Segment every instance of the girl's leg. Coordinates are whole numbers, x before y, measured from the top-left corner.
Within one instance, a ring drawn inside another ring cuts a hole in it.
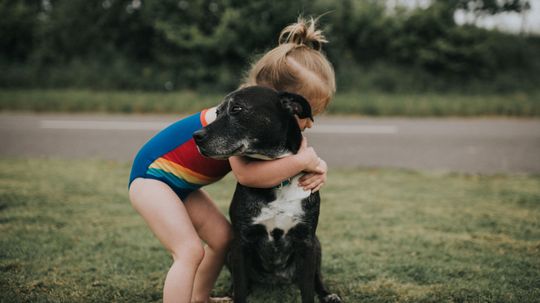
[[[206,244],[204,258],[196,273],[192,298],[192,302],[207,302],[213,286],[223,266],[228,249],[233,236],[231,225],[206,193],[201,190],[197,190],[189,195],[185,201],[185,205],[192,221],[200,237]]]
[[[141,215],[154,233],[161,242],[171,253],[174,261],[165,279],[164,288],[163,303],[172,302],[189,303],[191,299],[194,278],[198,267],[204,256],[204,251],[196,231],[182,202],[169,186],[156,180],[138,178],[132,182],[129,193],[131,202],[134,207]]]

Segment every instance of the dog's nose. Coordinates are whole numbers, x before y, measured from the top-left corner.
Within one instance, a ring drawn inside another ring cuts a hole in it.
[[[206,131],[202,130],[199,130],[193,133],[193,137],[195,141],[195,142],[199,142],[203,141],[206,136]]]

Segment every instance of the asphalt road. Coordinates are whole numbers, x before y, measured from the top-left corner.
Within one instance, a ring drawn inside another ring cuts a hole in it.
[[[540,119],[464,119],[458,118],[430,119],[322,117],[317,119],[313,130],[307,132],[308,141],[331,167],[394,167],[446,172],[450,171],[474,173],[540,173]],[[60,158],[99,158],[130,161],[140,146],[160,129],[179,118],[175,116],[78,115],[62,114],[26,114],[0,113],[0,156],[40,156]]]

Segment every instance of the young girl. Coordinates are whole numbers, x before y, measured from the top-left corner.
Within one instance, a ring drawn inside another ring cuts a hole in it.
[[[172,254],[173,263],[165,279],[163,302],[213,302],[209,295],[223,265],[228,247],[233,236],[230,224],[211,199],[200,187],[217,181],[231,170],[241,184],[252,187],[272,187],[301,172],[306,173],[299,183],[307,190],[318,191],[326,180],[327,165],[304,140],[298,154],[271,161],[256,161],[241,157],[232,157],[228,160],[217,160],[205,158],[199,154],[192,138],[193,132],[212,122],[216,115],[214,107],[183,119],[164,129],[143,146],[135,158],[130,178],[129,194],[132,205],[139,212],[155,235]],[[307,21],[299,18],[298,22],[285,28],[280,35],[278,46],[267,53],[254,64],[242,86],[261,85],[281,91],[287,91],[302,95],[309,101],[314,116],[320,113],[326,108],[335,91],[335,84],[333,68],[321,51],[322,44],[327,42],[320,31],[316,30],[314,19]],[[301,130],[312,127],[311,119],[297,119]],[[206,245],[201,244],[201,239]]]

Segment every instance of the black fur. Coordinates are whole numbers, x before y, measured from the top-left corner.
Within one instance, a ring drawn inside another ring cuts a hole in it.
[[[272,188],[268,189],[252,188],[237,184],[230,208],[230,215],[234,232],[234,238],[229,256],[229,267],[232,273],[235,303],[245,303],[250,289],[254,284],[296,283],[300,289],[303,303],[314,302],[315,292],[320,302],[331,303],[342,302],[337,295],[329,293],[323,283],[320,271],[321,263],[321,246],[315,234],[318,222],[320,202],[319,192],[313,193],[302,199],[295,202],[301,205],[301,218],[286,231],[276,227],[269,231],[267,226],[253,223],[264,209],[268,209],[270,204],[276,201],[278,193],[283,193],[284,188]],[[274,159],[296,153],[300,147],[302,136],[295,115],[301,118],[312,118],[310,105],[302,96],[289,93],[279,93],[270,89],[256,86],[239,90],[229,94],[218,108],[218,113],[215,121],[193,135],[202,155],[217,158],[225,158],[236,155],[269,159]]]

